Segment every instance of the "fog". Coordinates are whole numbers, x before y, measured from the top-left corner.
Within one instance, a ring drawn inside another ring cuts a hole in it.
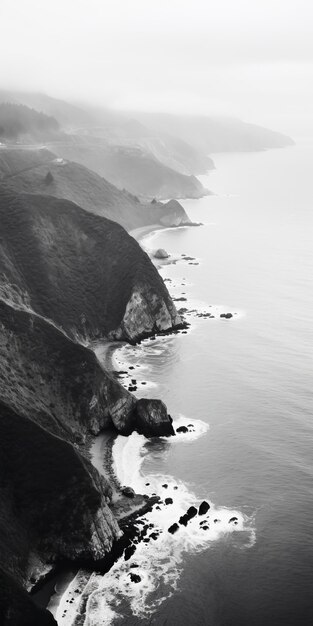
[[[40,90],[56,97],[126,109],[158,110],[172,112],[233,115],[295,135],[305,135],[313,130],[312,112],[313,98],[313,49],[312,26],[313,7],[309,0],[201,0],[55,0],[51,2],[36,0],[0,0],[0,88]]]

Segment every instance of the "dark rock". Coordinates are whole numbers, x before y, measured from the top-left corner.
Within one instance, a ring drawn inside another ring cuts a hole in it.
[[[168,531],[171,535],[172,534],[176,533],[179,528],[178,524],[176,523],[172,524],[168,529]]]
[[[123,495],[129,498],[134,498],[135,496],[135,492],[131,487],[127,486],[126,486],[122,488],[122,491]]]
[[[188,432],[188,428],[185,426],[181,426],[177,428],[176,431],[178,433],[186,433]]]
[[[231,313],[222,313],[221,315],[220,313],[220,318],[222,318],[229,319],[233,317],[233,314]]]
[[[125,549],[124,555],[124,559],[125,561],[129,560],[134,553],[136,549],[135,545],[131,545]]]
[[[138,575],[133,573],[129,573],[131,581],[135,583],[139,583],[141,581],[141,577]]]
[[[182,525],[187,526],[189,519],[188,515],[186,514],[185,514],[179,518],[179,523]]]
[[[154,399],[146,399],[144,398],[137,401],[135,412],[135,418],[136,428],[139,433],[143,434],[147,437],[160,436],[168,436],[175,435],[175,432],[169,419],[166,407],[162,401]]]
[[[214,519],[214,523],[219,523],[222,521],[219,519]]]
[[[207,525],[203,525],[202,528],[202,530],[208,530],[209,528],[209,526]]]
[[[165,259],[169,257],[170,256],[165,250],[160,248],[161,249],[156,250],[153,256],[158,259]]]
[[[189,520],[196,516],[198,511],[197,512],[197,508],[193,506],[189,507],[186,514],[187,514]]]
[[[150,538],[154,540],[158,540],[157,539],[159,535],[159,533],[155,532],[154,532],[150,534]]]
[[[208,502],[204,501],[200,504],[199,509],[199,515],[205,515],[210,508],[210,506]]]
[[[168,484],[163,484],[162,487],[166,489],[168,488]]]
[[[229,519],[229,523],[235,522],[234,523],[238,522],[238,518],[237,517],[233,517]]]
[[[167,498],[165,498],[165,504],[168,505],[173,504],[173,499],[169,497]]]

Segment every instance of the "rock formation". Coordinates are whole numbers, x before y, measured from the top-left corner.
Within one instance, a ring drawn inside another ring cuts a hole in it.
[[[18,194],[2,187],[0,191],[0,216],[1,226],[0,253],[0,297],[20,308],[25,308],[51,320],[71,337],[87,341],[108,338],[134,342],[152,331],[167,331],[180,325],[181,321],[164,283],[148,256],[134,239],[118,224],[85,211],[73,203],[48,196]]]

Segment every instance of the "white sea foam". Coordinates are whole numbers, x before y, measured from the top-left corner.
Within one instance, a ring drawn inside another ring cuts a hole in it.
[[[138,493],[157,494],[161,499],[160,503],[142,517],[141,522],[152,526],[148,529],[147,537],[153,533],[157,534],[156,538],[151,537],[148,543],[142,541],[136,545],[136,550],[129,560],[125,561],[122,555],[106,575],[94,573],[80,572],[70,584],[58,607],[54,612],[59,625],[69,626],[77,623],[87,626],[107,626],[122,616],[125,609],[139,618],[148,618],[164,600],[170,597],[177,587],[183,563],[184,554],[190,552],[195,553],[208,548],[211,543],[233,533],[244,532],[244,543],[247,548],[254,543],[254,532],[249,519],[241,512],[224,507],[216,507],[208,500],[210,508],[205,515],[192,518],[186,526],[179,524],[179,529],[172,535],[167,529],[184,515],[190,506],[199,507],[201,501],[181,480],[175,480],[172,476],[160,474],[145,474],[143,465],[146,457],[151,453],[151,445],[145,437],[135,432],[128,437],[118,435],[113,446],[113,468],[120,482],[130,486]],[[209,427],[205,422],[190,419],[180,415],[174,422],[175,431],[179,426],[188,426],[189,432],[165,439],[169,445],[177,445],[181,442],[191,441],[205,434]],[[131,581],[131,573],[140,576],[140,582]],[[165,504],[165,498],[169,498],[169,504]],[[82,611],[86,617],[80,616]]]
[[[249,520],[241,512],[227,508],[216,507],[210,501],[210,508],[206,515],[201,516],[197,515],[191,519],[186,527],[180,524],[176,533],[172,535],[167,531],[171,525],[178,522],[190,506],[199,506],[200,500],[190,491],[186,485],[170,476],[161,474],[145,475],[142,466],[150,449],[144,436],[134,433],[129,437],[118,436],[113,447],[114,469],[121,483],[129,485],[138,492],[158,495],[161,499],[160,504],[143,517],[144,524],[152,524],[147,536],[157,532],[157,539],[150,538],[149,543],[142,542],[137,545],[134,555],[126,562],[122,556],[105,576],[93,574],[88,585],[89,589],[89,597],[87,605],[88,619],[85,623],[91,626],[110,623],[98,621],[105,608],[107,618],[113,622],[116,615],[122,615],[119,611],[121,603],[126,603],[134,616],[141,618],[147,617],[177,588],[184,554],[188,552],[196,552],[206,549],[211,543],[230,533],[246,531],[246,545],[250,544],[252,530],[249,526]],[[172,445],[201,436],[208,430],[208,425],[198,420],[192,421],[181,415],[174,423],[175,427],[183,425],[193,424],[191,431],[166,440]],[[130,573],[140,576],[140,582],[132,582]],[[170,498],[173,502],[165,505],[165,498]]]

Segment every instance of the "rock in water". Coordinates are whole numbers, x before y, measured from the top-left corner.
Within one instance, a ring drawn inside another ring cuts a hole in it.
[[[177,428],[176,431],[178,433],[186,433],[188,432],[188,428],[185,426],[181,426]]]
[[[123,495],[129,498],[134,498],[135,496],[135,490],[128,486],[124,487],[123,486],[122,491]]]
[[[136,430],[147,437],[160,436],[168,436],[175,435],[175,432],[169,418],[165,404],[162,401],[154,399],[148,399],[143,398],[138,400],[135,409],[135,418]]]
[[[192,506],[187,510],[187,515],[189,520],[196,516],[197,515],[197,511],[196,507]]]
[[[179,528],[178,524],[176,523],[172,524],[168,529],[168,531],[170,534],[174,534]]]
[[[204,501],[200,504],[199,509],[199,515],[205,515],[210,508],[210,506],[208,502]]]
[[[130,573],[130,577],[131,581],[135,583],[139,583],[141,581],[141,577],[139,575],[132,573]]]
[[[166,250],[160,248],[155,251],[153,256],[158,259],[164,259],[169,258],[170,255],[166,252]]]
[[[135,545],[131,545],[125,549],[124,555],[124,559],[125,561],[129,560],[136,550],[136,549]]]

